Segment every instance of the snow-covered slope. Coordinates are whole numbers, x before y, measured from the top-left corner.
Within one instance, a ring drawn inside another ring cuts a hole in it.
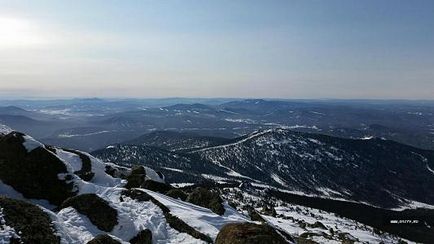
[[[398,237],[386,233],[378,234],[369,226],[325,212],[296,205],[290,205],[279,201],[274,215],[260,210],[258,206],[264,202],[271,204],[270,198],[260,194],[256,195],[240,191],[238,187],[234,187],[228,194],[222,187],[204,191],[218,195],[223,208],[223,214],[217,214],[213,208],[207,204],[203,196],[194,198],[192,188],[174,189],[165,184],[164,176],[148,167],[143,168],[141,175],[134,175],[135,170],[102,161],[85,152],[48,146],[40,143],[29,136],[15,132],[0,137],[0,243],[7,243],[13,238],[21,240],[25,243],[34,243],[31,238],[39,238],[17,223],[17,215],[11,216],[11,209],[18,211],[29,207],[29,203],[44,214],[38,217],[43,220],[45,215],[49,223],[40,222],[49,233],[43,233],[51,238],[47,243],[86,243],[103,235],[119,243],[129,243],[137,237],[152,236],[152,243],[205,243],[215,241],[225,226],[232,223],[261,223],[257,220],[251,218],[244,208],[251,205],[256,208],[264,222],[290,243],[302,240],[316,241],[320,243],[335,243],[343,239],[355,241],[355,243],[376,243],[380,241],[391,243],[398,241]],[[139,188],[127,189],[126,184],[138,177],[143,177],[144,181],[153,182],[152,189]],[[313,226],[313,221],[321,221],[327,230]],[[21,201],[14,202],[7,199],[16,199]],[[54,189],[60,189],[56,191],[49,193]],[[168,191],[164,188],[173,189]]]
[[[380,139],[360,140],[345,139],[315,134],[296,132],[285,129],[273,129],[253,133],[240,138],[235,142],[191,151],[190,155],[200,158],[204,161],[226,168],[251,179],[270,185],[289,190],[322,196],[340,198],[362,202],[366,202],[380,207],[393,208],[405,205],[410,201],[418,201],[434,205],[434,192],[430,189],[434,182],[434,178],[430,169],[434,167],[434,151],[423,150],[394,142]]]
[[[147,229],[152,232],[154,243],[200,243],[203,242],[185,233],[181,233],[170,227],[166,220],[162,211],[158,206],[151,202],[140,202],[124,196],[120,201],[122,188],[108,188],[96,194],[108,202],[118,213],[118,224],[108,234],[125,243],[129,243],[128,241],[135,237],[139,231]],[[72,207],[68,207],[51,216],[55,222],[56,228],[61,236],[64,243],[85,243],[91,240],[96,236],[105,232],[92,224],[86,216],[79,213]]]
[[[176,216],[192,226],[201,232],[208,235],[213,239],[215,239],[220,229],[226,224],[236,222],[246,222],[250,221],[249,218],[241,214],[226,204],[225,205],[226,212],[223,216],[218,215],[214,213],[209,209],[176,199],[166,196],[162,194],[153,192],[148,190],[144,190],[149,194],[170,209],[172,214]]]
[[[249,187],[244,186],[242,187],[226,188],[223,196],[235,204],[237,208],[245,211],[250,208],[254,210],[266,223],[282,230],[294,237],[301,243],[307,239],[313,243],[389,243],[399,243],[403,239],[354,220],[340,216],[334,213],[326,211],[295,204],[291,204],[268,196],[261,191],[256,191]],[[264,205],[268,209],[273,211],[264,210]],[[408,243],[415,243],[408,240],[404,240]]]
[[[28,136],[20,134],[13,134],[8,137],[10,146],[14,148],[25,157],[37,157],[41,154],[53,156],[66,167],[66,171],[57,175],[59,181],[64,181],[73,186],[70,190],[71,195],[80,196],[84,194],[94,194],[105,201],[109,207],[115,210],[117,214],[117,224],[109,231],[103,231],[92,222],[92,218],[71,207],[61,207],[61,211],[56,211],[58,206],[51,204],[45,199],[27,198],[14,188],[20,184],[8,178],[6,179],[14,185],[9,185],[4,182],[0,181],[0,195],[9,198],[23,200],[38,206],[51,218],[56,233],[60,238],[60,243],[86,243],[100,234],[107,234],[114,239],[122,243],[127,243],[141,231],[151,230],[153,243],[204,243],[204,241],[184,232],[176,230],[166,219],[164,211],[166,205],[174,215],[198,231],[214,239],[224,224],[228,223],[250,221],[246,217],[225,205],[228,210],[225,215],[220,216],[207,209],[188,203],[148,190],[145,192],[153,197],[164,206],[158,205],[152,201],[141,201],[124,195],[126,180],[113,177],[106,172],[106,164],[86,153],[77,151],[45,146]],[[0,205],[0,243],[5,243],[12,237],[20,235],[3,219]],[[156,172],[150,168],[145,167],[146,178],[164,185],[164,179]],[[89,161],[91,165],[90,174],[92,178],[85,180],[80,178],[77,174]],[[4,155],[0,153],[0,157],[7,159],[8,154]]]
[[[91,154],[106,161],[127,165],[137,164],[146,165],[164,173],[169,183],[195,183],[210,180],[218,182],[238,182],[249,181],[307,194],[330,198],[336,198],[367,203],[386,208],[406,207],[413,202],[419,202],[434,206],[434,193],[429,187],[434,184],[432,169],[434,169],[434,151],[423,150],[391,141],[374,138],[367,140],[354,140],[300,132],[279,128],[280,129],[263,130],[234,139],[229,142],[198,149],[194,147],[181,153],[144,145],[130,145],[122,144],[95,151]],[[158,137],[159,145],[171,144],[173,138]]]
[[[88,182],[81,179],[73,173],[82,168],[83,162],[78,155],[58,148],[54,148],[53,152],[66,166],[70,175],[73,175],[71,180],[78,194],[93,193],[105,200],[112,207],[118,212],[118,223],[109,234],[115,239],[128,243],[140,230],[148,229],[152,232],[155,243],[199,243],[200,241],[185,233],[181,233],[172,228],[168,225],[160,208],[151,202],[141,202],[125,197],[121,197],[121,193],[124,189],[125,181],[108,175],[105,171],[105,164],[99,160],[87,154],[83,153],[91,159],[93,178]],[[45,211],[50,214],[57,232],[61,238],[61,243],[85,243],[89,241],[99,234],[105,232],[93,225],[85,215],[81,214],[71,207],[65,208],[56,213],[46,208],[42,205],[38,205]],[[11,186],[1,183],[1,194],[12,198],[25,199],[20,193],[15,191]],[[146,168],[146,175],[151,179],[161,183],[165,183],[163,179],[159,177],[157,173],[150,168]],[[28,145],[37,145],[34,140],[26,136],[23,144],[30,153]],[[37,201],[28,200],[37,204]],[[36,148],[33,146],[30,149]]]
[[[360,223],[356,221],[336,216],[335,214],[319,210],[296,205],[291,205],[283,207],[276,207],[275,209],[279,217],[274,217],[266,215],[261,215],[269,224],[276,226],[286,231],[293,236],[309,236],[311,240],[315,241],[318,243],[328,243],[339,244],[345,241],[353,241],[357,243],[379,243],[383,242],[390,243],[398,243],[401,238],[385,233],[378,233],[371,227]],[[409,243],[415,243],[410,241],[406,240]]]

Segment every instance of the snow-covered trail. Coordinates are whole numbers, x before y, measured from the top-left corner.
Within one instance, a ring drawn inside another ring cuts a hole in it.
[[[176,199],[169,197],[165,195],[148,190],[142,190],[144,191],[169,208],[171,213],[199,231],[209,236],[213,239],[215,239],[219,231],[225,224],[237,222],[250,222],[249,218],[241,214],[235,210],[226,203],[224,205],[226,210],[223,216],[216,214],[209,209],[186,202]]]

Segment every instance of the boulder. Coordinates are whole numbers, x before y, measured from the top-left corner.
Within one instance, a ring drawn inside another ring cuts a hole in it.
[[[106,201],[94,194],[83,194],[67,199],[63,204],[62,202],[61,208],[72,207],[82,214],[86,215],[93,224],[101,230],[108,232],[112,231],[114,226],[118,224],[117,215],[117,211],[110,206]]]
[[[132,244],[152,244],[152,233],[150,230],[146,229],[145,230],[141,230],[136,236],[129,241]]]
[[[38,207],[29,203],[0,196],[0,207],[2,210],[3,217],[7,225],[13,227],[17,233],[19,232],[20,239],[14,239],[9,242],[13,243],[34,243],[55,244],[60,243],[60,239],[53,231],[54,227],[49,216]]]
[[[247,209],[249,216],[250,217],[252,221],[266,222],[258,212],[252,207],[248,207]]]
[[[151,180],[145,180],[141,187],[145,189],[165,194],[166,193],[172,189],[174,188],[168,184],[155,181]]]
[[[22,194],[25,198],[44,199],[48,200],[51,204],[60,205],[66,199],[75,195],[72,182],[67,182],[72,178],[63,162],[53,153],[31,138],[19,132],[12,132],[7,135],[0,137],[0,180],[9,185]],[[31,150],[25,147],[25,144],[31,144]],[[58,175],[64,175],[63,179]]]
[[[101,234],[99,235],[98,235],[90,241],[86,243],[88,244],[121,244],[120,242],[114,239],[108,235],[106,234]]]
[[[271,227],[264,224],[260,225],[251,223],[233,223],[226,225],[222,228],[217,236],[215,243],[218,244],[260,244],[264,243],[273,244],[284,244],[289,243]]]
[[[146,171],[144,167],[142,166],[134,166],[131,171],[130,175],[127,176],[127,184],[124,186],[129,189],[132,188],[137,188],[142,187],[145,181],[146,175]]]
[[[224,215],[225,209],[223,205],[223,201],[219,195],[218,193],[214,192],[202,187],[197,187],[190,193],[186,200],[187,201],[192,203],[203,207],[208,208],[214,212],[215,213],[220,215]]]
[[[180,199],[180,200],[184,201],[186,200],[188,196],[183,190],[174,188],[174,189],[169,190],[166,194],[166,195],[176,199]]]

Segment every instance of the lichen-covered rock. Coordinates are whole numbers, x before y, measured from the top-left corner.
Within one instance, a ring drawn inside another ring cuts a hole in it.
[[[105,168],[105,172],[111,176],[115,178],[119,178],[126,179],[129,174],[130,174],[130,170],[128,168],[117,165],[110,163],[106,163]]]
[[[289,243],[271,227],[267,225],[259,225],[251,223],[234,223],[232,224],[227,224],[222,228],[217,236],[215,243],[218,244],[261,244],[265,243],[272,244],[284,244]]]
[[[146,229],[141,231],[136,235],[136,236],[129,241],[132,244],[152,244],[152,233],[150,230]]]
[[[106,234],[101,234],[99,235],[98,235],[90,241],[86,243],[88,244],[122,244],[118,241],[113,239],[113,238]]]
[[[166,193],[170,190],[174,188],[168,184],[163,183],[151,180],[145,180],[141,187],[145,189],[165,194]]]
[[[55,244],[60,243],[60,239],[53,231],[54,227],[49,216],[38,207],[29,203],[23,201],[11,199],[1,196],[0,197],[0,208],[2,209],[2,213],[7,225],[13,227],[17,233],[19,232],[20,239],[15,239],[10,243],[34,243]]]
[[[93,224],[101,230],[109,232],[112,231],[113,227],[118,224],[117,215],[117,211],[110,206],[106,201],[94,194],[83,194],[67,199],[63,204],[62,202],[61,208],[72,207],[82,214],[86,215]]]
[[[258,212],[252,207],[248,207],[247,209],[249,217],[250,217],[252,221],[266,222]]]
[[[146,171],[144,167],[142,166],[134,166],[131,171],[130,175],[127,176],[127,184],[124,186],[129,189],[132,188],[137,188],[142,187],[145,181],[146,177]]]
[[[166,195],[176,199],[180,199],[180,200],[184,201],[186,200],[188,196],[185,192],[180,189],[177,189],[176,188],[169,190],[166,194]]]
[[[221,198],[218,193],[214,192],[202,187],[197,187],[190,193],[186,200],[187,201],[200,206],[208,208],[214,212],[220,215],[223,215],[225,211],[223,204],[223,200]]]
[[[0,180],[9,185],[21,193],[27,198],[42,199],[47,199],[51,204],[60,205],[66,199],[77,194],[73,190],[73,183],[68,181],[68,172],[64,163],[50,151],[46,149],[43,145],[37,146],[32,145],[32,151],[25,147],[26,142],[36,144],[37,142],[21,133],[17,132],[12,132],[7,135],[0,137]],[[67,175],[62,180],[59,175]]]

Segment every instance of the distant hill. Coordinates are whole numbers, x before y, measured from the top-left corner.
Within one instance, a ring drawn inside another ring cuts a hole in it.
[[[144,145],[157,147],[165,149],[171,151],[181,151],[190,150],[196,148],[202,148],[206,147],[219,145],[224,143],[230,141],[230,139],[222,138],[218,137],[204,136],[192,133],[184,133],[172,131],[156,131],[141,136],[132,140],[126,141],[120,144]]]
[[[430,190],[434,184],[434,152],[415,148],[394,142],[380,139],[360,140],[346,139],[315,134],[297,132],[285,129],[275,129],[256,132],[223,144],[197,149],[184,150],[182,154],[178,154],[154,147],[130,145],[121,145],[97,151],[92,154],[105,160],[125,164],[143,164],[158,167],[166,167],[181,170],[193,170],[199,174],[207,174],[209,178],[220,179],[247,181],[270,185],[296,192],[335,198],[339,198],[368,203],[382,207],[391,208],[408,205],[415,201],[434,205],[434,193]],[[159,137],[156,144],[166,148],[173,139],[173,133],[170,137]],[[188,141],[185,148],[192,145]],[[208,170],[212,168],[214,173]]]
[[[4,107],[0,107],[0,114],[17,115],[26,115],[32,112],[30,112],[21,108],[14,106],[6,106]]]
[[[98,158],[102,159],[107,162],[115,163],[129,167],[135,165],[145,165],[156,169],[164,173],[167,181],[171,183],[176,182],[201,182],[206,180],[202,174],[220,175],[221,177],[225,177],[228,170],[217,165],[211,164],[198,158],[196,156],[173,152],[160,148],[144,145],[118,144],[116,145],[108,146],[107,148],[94,151],[91,154]]]
[[[203,160],[227,167],[241,174],[257,180],[291,190],[361,201],[384,207],[397,207],[409,200],[434,204],[434,193],[430,190],[434,184],[434,151],[422,150],[394,142],[380,139],[362,140],[345,139],[321,135],[296,132],[283,129],[277,129],[257,132],[244,137],[233,143],[191,151],[191,154],[200,156]]]
[[[235,138],[258,130],[286,128],[303,132],[316,133],[338,137],[355,139],[369,137],[383,138],[420,148],[434,150],[434,107],[432,102],[413,101],[323,100],[278,100],[268,99],[224,100],[178,99],[158,100],[75,99],[58,101],[22,101],[16,102],[0,101],[0,104],[13,105],[0,107],[0,120],[10,127],[30,134],[49,143],[74,147],[87,151],[92,151],[116,143],[132,140],[139,136],[156,131],[173,131],[211,137]],[[110,137],[100,134],[103,130],[110,132]],[[67,133],[76,137],[64,137]]]

